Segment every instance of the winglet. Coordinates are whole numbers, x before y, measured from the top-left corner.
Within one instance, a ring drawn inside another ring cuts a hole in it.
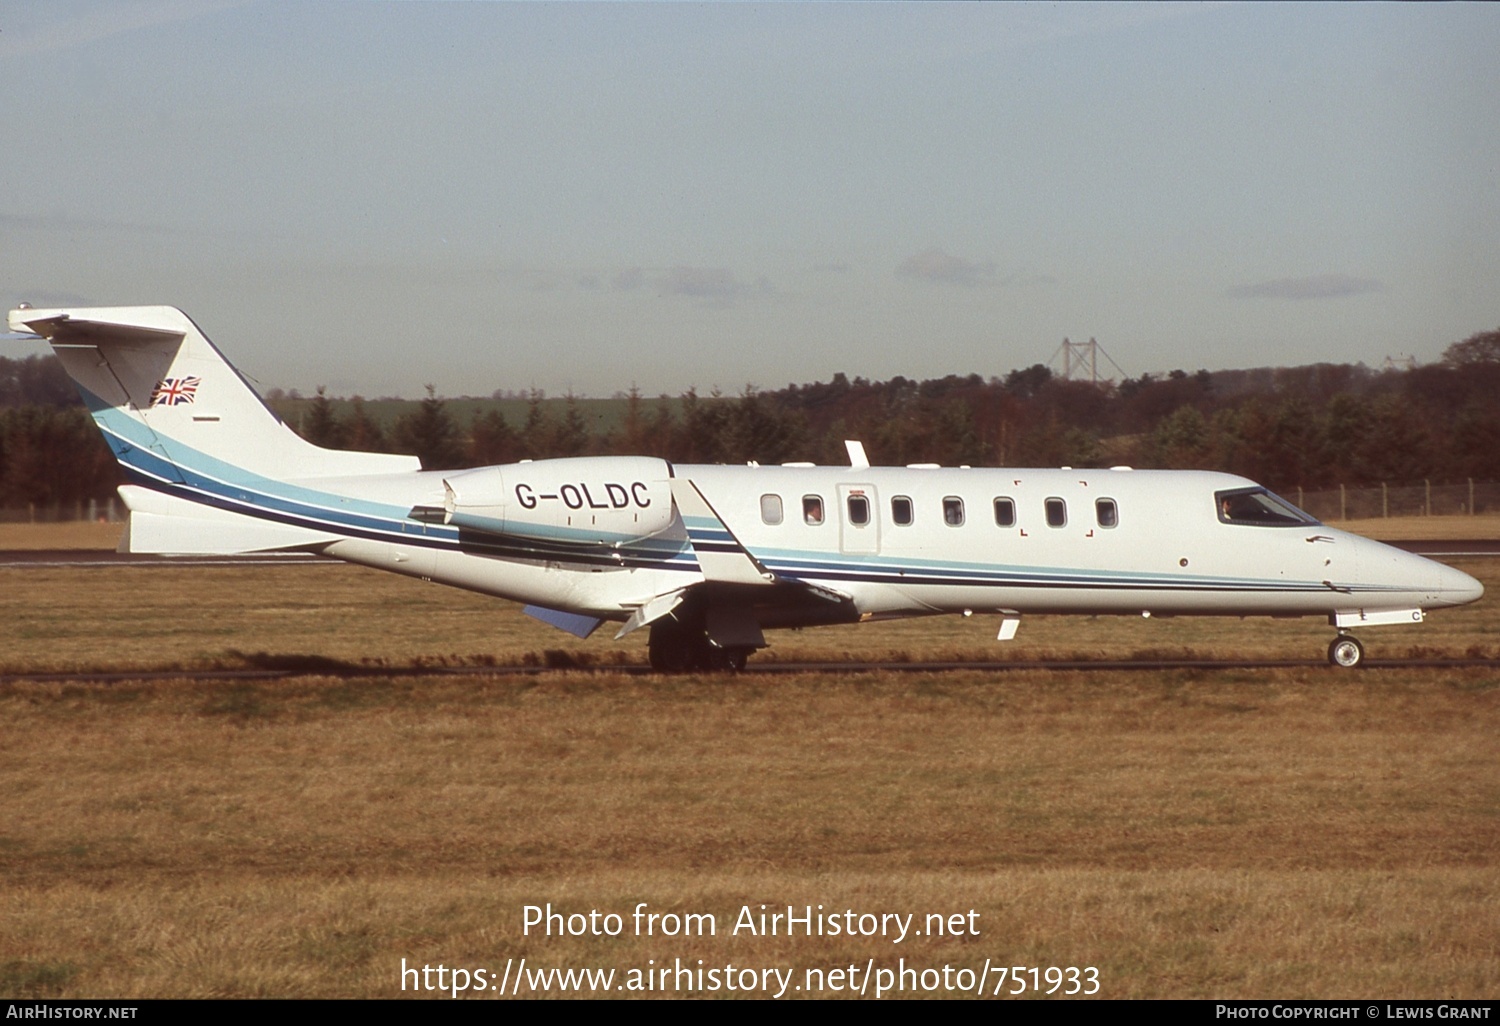
[[[845,445],[852,469],[867,469],[871,466],[861,440],[845,440]]]
[[[674,477],[671,481],[672,493],[705,577],[708,581],[762,586],[774,583],[776,577],[759,564],[734,535],[691,480]]]

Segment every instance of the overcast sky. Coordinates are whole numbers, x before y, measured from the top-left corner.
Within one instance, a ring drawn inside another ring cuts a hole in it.
[[[637,384],[647,394],[826,380],[836,371],[876,378],[1002,373],[1051,358],[1063,338],[1096,338],[1128,373],[1335,361],[1378,365],[1390,354],[1435,361],[1447,345],[1500,322],[1500,5],[1268,5],[285,3],[156,0],[140,3],[0,3],[0,299],[7,305],[179,305],[261,386],[416,396],[429,381],[447,396],[526,388],[604,396]]]

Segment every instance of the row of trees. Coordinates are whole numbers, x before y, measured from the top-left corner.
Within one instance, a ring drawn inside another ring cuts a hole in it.
[[[120,481],[118,466],[90,417],[75,399],[70,407],[27,406],[0,410],[0,508],[70,507],[111,497]]]
[[[1496,331],[1452,346],[1442,365],[1378,372],[1356,365],[1324,365],[1272,370],[1144,376],[1104,387],[1058,379],[1042,365],[1014,371],[1003,379],[955,376],[918,382],[899,377],[881,383],[836,374],[832,381],[765,392],[749,389],[734,398],[687,393],[675,400],[628,394],[622,418],[609,430],[592,430],[579,400],[548,401],[533,392],[523,421],[514,425],[493,408],[461,425],[433,393],[395,424],[390,447],[418,454],[429,467],[475,466],[550,456],[646,453],[688,463],[843,461],[845,438],[860,438],[877,464],[932,462],[954,465],[1113,465],[1226,470],[1285,489],[1500,476],[1500,345],[1472,356],[1476,343],[1500,338]],[[320,394],[302,421],[304,434],[320,444],[340,446],[370,435],[371,421],[357,402],[343,421]]]
[[[1500,333],[1499,329],[1451,345],[1440,364],[1377,372],[1360,365],[1316,365],[1294,368],[1147,375],[1104,386],[1058,379],[1043,364],[1016,370],[1001,378],[973,375],[918,381],[898,377],[882,382],[836,374],[831,381],[762,392],[750,387],[736,397],[696,394],[648,399],[632,389],[607,422],[593,414],[598,402],[530,393],[522,418],[509,420],[494,403],[463,420],[434,392],[385,425],[359,400],[333,401],[320,390],[293,422],[307,439],[328,447],[415,453],[427,468],[444,469],[559,456],[648,453],[680,462],[844,462],[844,438],[861,438],[873,462],[1033,466],[1115,465],[1226,470],[1286,490],[1429,480],[1500,479]],[[110,456],[80,409],[62,405],[67,379],[51,357],[0,362],[0,506],[64,503],[108,497],[116,482]]]

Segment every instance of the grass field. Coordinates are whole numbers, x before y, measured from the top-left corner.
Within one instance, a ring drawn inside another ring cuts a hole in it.
[[[0,551],[77,550],[115,550],[124,531],[124,523],[99,523],[87,521],[74,521],[57,523],[0,523]]]
[[[395,665],[539,661],[550,648],[607,668],[529,678],[305,677],[271,683],[0,684],[5,740],[0,777],[0,992],[7,997],[403,997],[401,963],[502,972],[509,957],[542,968],[640,969],[663,963],[792,971],[859,965],[978,971],[984,964],[1097,968],[1101,997],[1500,997],[1500,666],[1449,670],[1133,672],[1015,671],[678,679],[610,673],[610,662],[644,662],[642,640],[578,642],[521,616],[510,604],[351,567],[149,567],[0,569],[0,666],[7,668],[317,665],[319,660]],[[992,618],[951,618],[773,634],[772,657],[1125,656],[1150,652],[1320,657],[1330,629],[1314,621],[1025,618],[1018,642],[996,645]],[[977,912],[978,936],[873,938],[731,935],[740,908],[913,914]],[[1364,632],[1372,658],[1416,653],[1500,655],[1500,624],[1489,599],[1414,626]],[[623,915],[621,937],[523,935],[523,906],[550,904],[562,911]],[[635,937],[629,913],[642,901],[653,911],[715,915],[713,937]],[[1463,568],[1500,587],[1500,560],[1472,560]]]
[[[292,566],[123,565],[105,568],[47,567],[0,568],[0,619],[7,627],[0,649],[0,673],[131,670],[286,668],[331,669],[336,664],[375,667],[522,665],[610,666],[647,664],[645,630],[615,642],[608,627],[584,642],[524,616],[513,603],[352,566],[332,564]],[[1322,620],[1024,616],[1016,641],[997,644],[998,616],[979,615],[968,619],[952,616],[769,633],[770,648],[755,660],[984,660],[1194,658],[1320,659],[1333,633]],[[1500,623],[1488,599],[1471,606],[1434,612],[1424,624],[1359,631],[1371,658],[1500,657]],[[1500,587],[1500,559],[1454,560],[1495,594]]]
[[[0,992],[12,996],[400,996],[400,962],[499,970],[508,956],[544,966],[645,967],[649,960],[791,969],[876,964],[1096,966],[1103,997],[1494,997],[1500,993],[1500,790],[1493,737],[1500,722],[1500,675],[1487,671],[1340,674],[1314,671],[1133,676],[1025,671],[998,678],[977,674],[719,681],[560,674],[533,681],[376,680],[352,683],[313,678],[278,684],[9,685],[0,694],[9,739],[0,774],[4,826],[0,836]],[[740,906],[929,914],[977,911],[978,937],[887,939],[730,935]],[[549,903],[566,912],[709,912],[720,925],[714,937],[526,937],[522,907]]]

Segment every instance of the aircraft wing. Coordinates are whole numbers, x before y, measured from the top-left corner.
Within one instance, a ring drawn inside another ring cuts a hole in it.
[[[706,580],[719,583],[764,586],[774,584],[777,578],[754,558],[733,533],[690,479],[672,478],[671,485],[673,496]]]
[[[781,577],[769,570],[749,551],[690,478],[670,479],[672,498],[703,577],[694,582],[622,604],[629,615],[615,636],[616,640],[680,611],[686,602],[693,601],[696,611],[691,615],[702,618],[709,636],[722,645],[764,646],[760,618],[773,610],[806,603],[853,607],[852,597],[827,587],[802,580]],[[598,619],[528,606],[527,614],[581,637],[587,636],[599,623]]]

